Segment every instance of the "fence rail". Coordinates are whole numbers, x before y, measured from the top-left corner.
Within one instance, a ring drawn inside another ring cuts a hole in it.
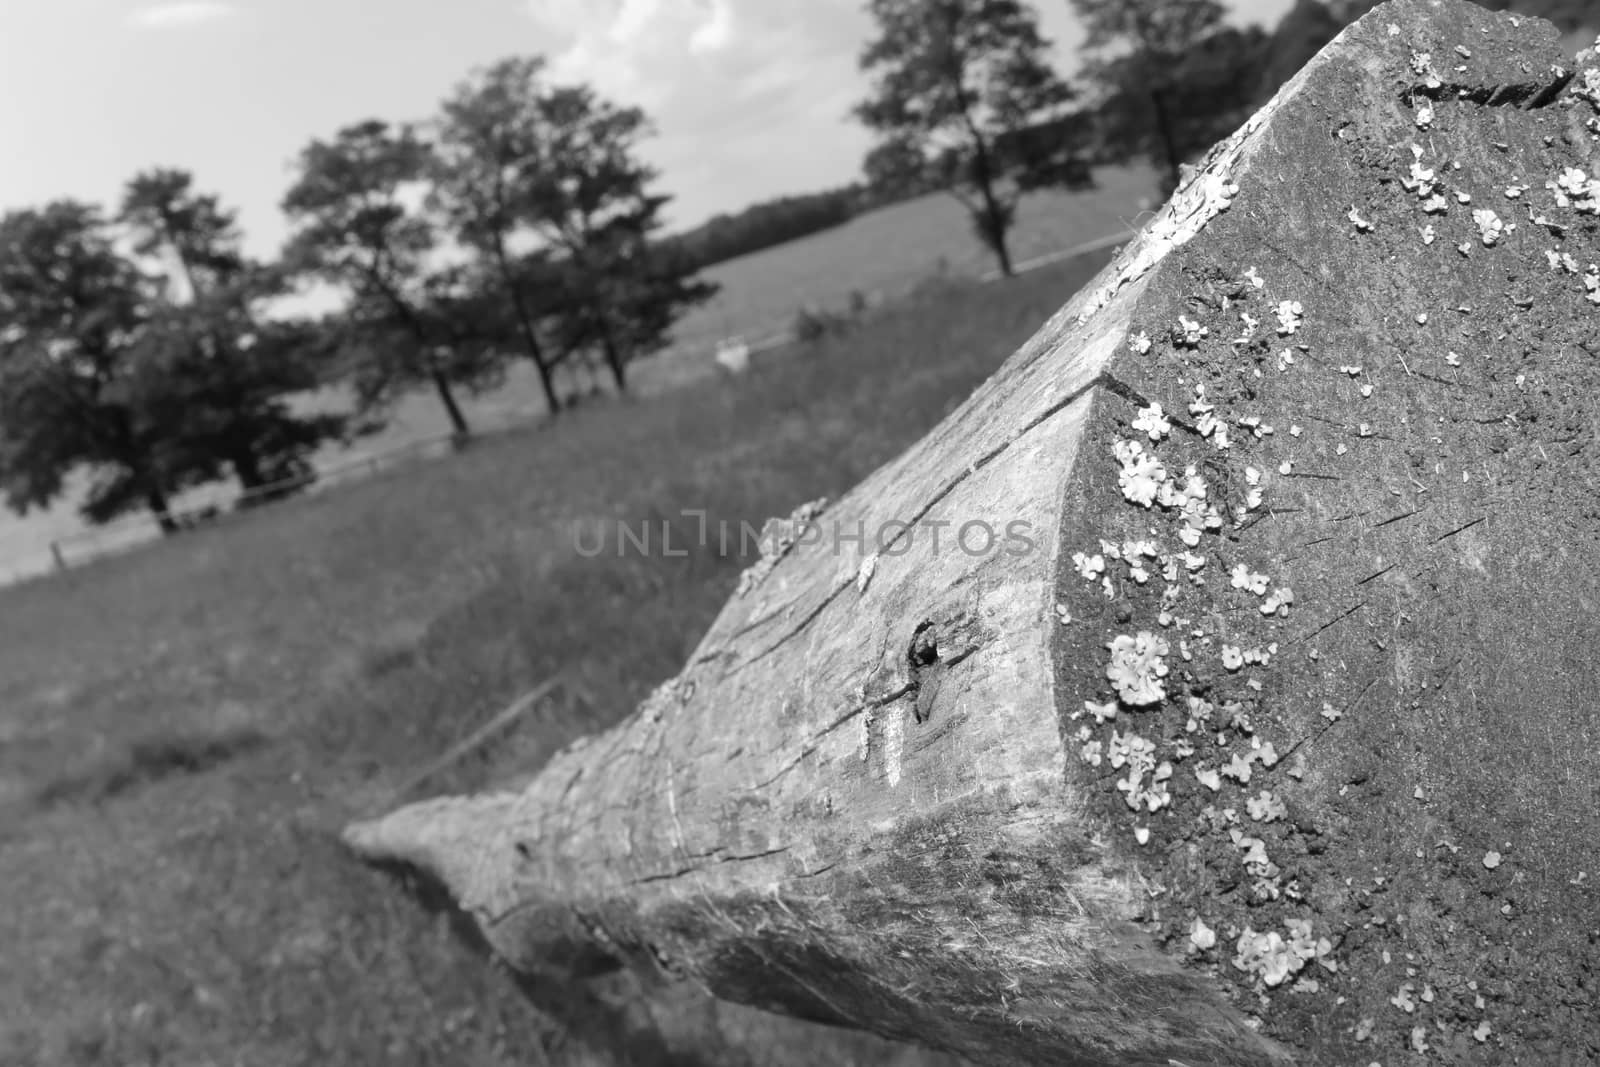
[[[298,491],[315,492],[432,454],[444,454],[461,444],[456,434],[446,432],[423,437],[386,449],[318,468],[313,475],[279,481],[242,493],[230,494],[216,490],[205,494],[205,501],[170,510],[169,517],[182,528],[197,527],[228,511]],[[92,527],[57,537],[49,543],[47,554],[36,552],[33,559],[0,560],[0,587],[134,548],[158,539],[163,533],[154,515],[142,515],[102,526]],[[1063,260],[1125,242],[1136,234],[1131,229],[1016,263],[1014,273],[1023,273]],[[792,328],[773,329],[769,323],[766,333],[753,342],[733,339],[746,356],[791,345],[797,340]],[[997,270],[978,275],[979,282],[993,282],[1002,276]],[[696,358],[696,354],[671,349],[666,358]]]

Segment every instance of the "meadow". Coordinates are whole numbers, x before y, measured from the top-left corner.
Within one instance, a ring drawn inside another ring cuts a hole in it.
[[[994,257],[976,240],[964,209],[949,195],[936,194],[889,206],[807,238],[717,265],[704,273],[721,287],[717,297],[685,316],[675,329],[673,350],[639,362],[632,371],[635,392],[650,396],[710,377],[715,369],[712,357],[717,340],[740,333],[753,341],[788,327],[802,305],[841,310],[856,292],[878,304],[892,302],[930,273],[942,271],[952,277],[973,277],[993,268]],[[1137,222],[1141,202],[1154,191],[1154,178],[1146,166],[1098,168],[1096,188],[1075,193],[1043,192],[1026,197],[1019,207],[1012,252],[1018,262],[1123,231]],[[50,543],[60,538],[69,564],[119,544],[149,538],[152,524],[143,515],[131,518],[122,530],[86,531],[74,512],[79,489],[52,509],[19,519],[0,509],[0,583],[51,569]],[[345,448],[324,450],[317,463],[327,470],[448,432],[442,409],[430,392],[406,397],[391,411],[386,428]],[[465,400],[467,415],[477,429],[496,429],[537,418],[544,410],[535,377],[527,364],[514,364],[501,388]],[[231,499],[233,489],[220,485],[190,494],[181,502],[188,506]],[[345,408],[349,399],[342,390],[331,390],[311,401],[318,407]]]
[[[749,373],[643,399],[606,399],[521,430],[483,437],[464,451],[248,514],[0,593],[0,935],[10,965],[0,970],[0,1061],[7,1064],[714,1063],[931,1063],[948,1061],[860,1036],[717,1005],[682,989],[643,996],[626,975],[581,988],[533,988],[486,964],[385,877],[353,863],[334,840],[341,825],[394,804],[399,784],[539,682],[560,674],[566,686],[488,746],[422,780],[407,796],[464,791],[531,770],[568,739],[615,722],[685,658],[748,562],[737,546],[696,545],[685,509],[704,509],[712,521],[759,523],[811,497],[837,495],[915,440],[958,403],[1106,261],[1105,251],[987,286],[958,278],[929,281],[839,338],[758,358]],[[686,556],[579,555],[574,521],[671,523]]]

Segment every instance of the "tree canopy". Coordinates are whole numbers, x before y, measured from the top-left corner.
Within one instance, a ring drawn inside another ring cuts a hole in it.
[[[316,278],[343,290],[349,304],[330,328],[364,409],[383,404],[402,391],[423,383],[434,388],[456,435],[466,435],[470,429],[455,392],[457,386],[472,388],[494,381],[499,365],[492,346],[468,329],[450,295],[459,278],[429,264],[439,245],[439,225],[419,207],[437,164],[430,146],[413,128],[372,119],[342,127],[330,141],[314,140],[298,156],[295,179],[281,204],[294,229],[283,256],[286,269]]]
[[[91,478],[81,512],[92,521],[105,521],[140,505],[147,506],[165,529],[175,528],[168,503],[173,492],[203,480],[207,472],[190,467],[146,402],[151,377],[143,373],[141,342],[150,313],[143,279],[132,264],[117,252],[100,209],[80,201],[60,200],[38,209],[15,210],[0,218],[0,480],[9,507],[21,514],[50,504],[65,492],[69,473],[83,467]]]
[[[305,414],[294,412],[288,397],[320,386],[321,365],[314,348],[305,344],[305,326],[264,322],[258,306],[286,292],[286,278],[279,268],[252,262],[244,255],[235,213],[222,207],[217,196],[194,191],[192,174],[161,168],[136,175],[126,186],[120,214],[138,254],[162,257],[175,264],[186,293],[175,293],[171,278],[155,274],[150,316],[141,338],[137,396],[171,437],[189,467],[215,478],[218,461],[230,468],[250,502],[302,488],[315,477],[310,457],[324,442],[342,437],[347,419],[334,414]]]
[[[996,254],[1003,274],[1013,273],[1007,238],[1019,197],[1028,190],[1048,185],[1082,186],[1092,179],[1080,144],[1052,138],[1026,139],[1015,134],[1059,116],[1076,96],[1048,62],[1049,43],[1039,30],[1036,11],[1022,0],[868,0],[876,31],[860,55],[860,66],[872,79],[871,93],[854,113],[879,139],[864,165],[870,181],[880,186],[925,184],[949,190],[969,209],[980,239]]]

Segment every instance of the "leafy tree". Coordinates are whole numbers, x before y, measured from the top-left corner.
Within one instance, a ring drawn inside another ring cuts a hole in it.
[[[170,429],[139,401],[140,346],[147,320],[147,285],[134,266],[116,251],[109,229],[98,208],[75,201],[56,201],[42,208],[11,212],[0,219],[0,481],[9,507],[19,513],[51,504],[65,492],[67,475],[84,467],[92,480],[81,513],[92,522],[104,522],[140,506],[148,508],[166,533],[179,529],[170,509],[170,495],[214,476],[214,469],[172,446]]]
[[[1268,60],[1263,71],[1258,97],[1263,101],[1269,98],[1344,28],[1345,23],[1330,5],[1322,0],[1297,0],[1280,20],[1272,34]]]
[[[1219,0],[1069,0],[1086,29],[1084,74],[1107,93],[1100,114],[1108,152],[1114,159],[1145,155],[1163,171],[1163,192],[1169,195],[1181,179],[1181,166],[1237,127],[1255,104],[1269,41],[1259,28],[1242,30],[1222,25],[1225,11]]]
[[[286,291],[282,273],[247,260],[234,213],[222,208],[216,196],[195,192],[191,174],[180,170],[152,170],[136,176],[126,187],[120,217],[135,239],[135,252],[175,264],[188,292],[156,303],[140,336],[133,397],[144,412],[166,428],[195,470],[226,462],[253,504],[264,487],[277,486],[276,497],[310,483],[315,474],[310,457],[324,441],[343,435],[346,419],[332,414],[297,415],[287,397],[321,385],[313,349],[300,329],[263,324],[256,305]]]
[[[297,177],[281,203],[295,230],[283,255],[288,269],[334,283],[350,296],[350,307],[336,322],[336,339],[352,367],[363,406],[368,408],[420,383],[432,384],[456,434],[466,436],[471,430],[454,393],[457,385],[476,387],[494,375],[494,354],[481,346],[468,350],[460,345],[462,332],[437,303],[452,280],[429,269],[428,260],[439,244],[437,229],[407,198],[421,191],[433,170],[432,149],[411,129],[371,119],[341,128],[331,141],[314,141],[299,154]]]
[[[659,213],[670,198],[647,192],[657,173],[637,157],[637,142],[651,131],[642,111],[606,103],[586,86],[553,88],[539,93],[532,103],[532,165],[521,172],[515,203],[518,218],[541,242],[559,270],[554,322],[558,359],[596,348],[602,355],[618,391],[625,389],[625,366],[631,359],[664,346],[670,327],[683,310],[714,295],[715,286],[693,278],[694,269],[686,258],[652,242],[661,225]]]
[[[549,309],[549,293],[539,298],[522,283],[527,274],[512,246],[525,222],[524,196],[530,175],[547,162],[540,150],[538,102],[545,63],[541,57],[512,57],[476,72],[441,103],[441,114],[434,125],[436,162],[429,204],[444,216],[458,241],[484,259],[508,303],[517,340],[537,370],[549,412],[555,413],[561,407],[551,374],[556,361],[547,356],[536,325]]]
[[[1048,43],[1038,29],[1036,11],[1022,0],[868,0],[878,32],[861,53],[860,67],[874,79],[871,95],[854,113],[881,138],[865,163],[870,178],[879,185],[921,182],[948,190],[966,206],[983,241],[996,254],[1003,274],[1014,273],[1006,240],[1021,193],[1044,185],[1088,185],[1090,175],[1075,143],[1016,137],[1016,133],[1057,118],[1075,95],[1048,64]]]

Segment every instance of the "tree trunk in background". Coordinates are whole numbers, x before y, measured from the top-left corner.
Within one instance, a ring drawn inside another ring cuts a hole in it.
[[[975,165],[984,214],[982,222],[988,236],[988,242],[998,258],[1001,274],[1007,278],[1015,275],[1007,240],[1008,219],[992,187],[996,179],[985,140],[976,133]]]
[[[498,234],[494,239],[494,251],[508,297],[511,301],[519,332],[528,356],[537,369],[549,413],[553,415],[560,411],[561,403],[554,387],[552,369],[546,359],[536,333],[531,314],[516,282],[502,238]]]
[[[602,324],[602,335],[603,349],[607,365],[611,373],[614,384],[619,394],[626,392],[626,373],[625,362],[608,325]]]
[[[1592,818],[1599,726],[1593,616],[1600,592],[1592,487],[1600,483],[1600,359],[1586,282],[1544,258],[1555,234],[1527,222],[1486,242],[1465,208],[1430,217],[1401,185],[1415,140],[1444,182],[1495,208],[1518,176],[1579,264],[1600,260],[1600,242],[1582,207],[1537,192],[1590,142],[1548,26],[1449,0],[1395,0],[1330,46],[1235,136],[1220,144],[1135,242],[941,426],[833,505],[791,515],[797,544],[770,543],[682,670],[617,727],[562,750],[518,790],[419,803],[345,831],[358,854],[441,885],[497,953],[524,974],[584,976],[621,964],[694,981],[726,999],[954,1051],[984,1063],[1142,1066],[1360,1063],[1421,1042],[1505,1062],[1556,1062],[1565,1049],[1600,1048],[1590,986],[1558,992],[1548,978],[1596,973],[1592,902],[1580,886],[1600,872]],[[1424,91],[1409,58],[1418,41],[1470,42],[1471,60],[1433,100],[1432,136],[1417,132]],[[1406,981],[1431,993],[1408,1015],[1389,1002]]]
[[[144,492],[147,507],[154,517],[163,535],[171,535],[181,531],[181,526],[171,514],[169,498],[160,487],[152,485]]]
[[[443,373],[436,369],[431,369],[430,376],[441,402],[445,408],[454,434],[458,438],[470,437],[471,429],[460,408],[449,382]]]
[[[1163,149],[1167,171],[1163,192],[1167,196],[1181,183],[1181,163],[1165,99],[1165,89],[1156,86],[1150,92],[1158,133]]]
[[[248,447],[241,447],[234,450],[229,460],[242,490],[247,493],[260,488],[265,484],[265,478],[261,473],[257,458]]]

